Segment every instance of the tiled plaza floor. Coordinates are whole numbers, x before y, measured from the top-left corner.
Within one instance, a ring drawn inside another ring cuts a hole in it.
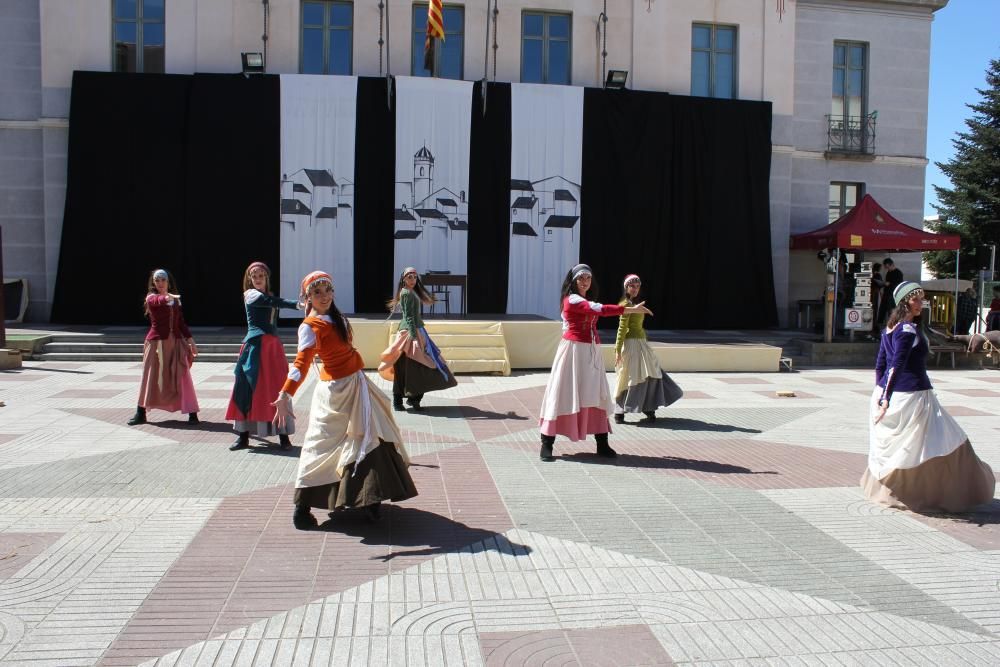
[[[676,374],[687,395],[650,426],[616,425],[610,440],[621,456],[611,461],[593,456],[594,444],[557,439],[555,463],[538,461],[537,411],[547,374],[522,372],[511,377],[461,377],[457,387],[425,398],[426,412],[397,414],[414,464],[418,498],[386,508],[376,525],[350,511],[337,513],[317,531],[298,532],[291,525],[291,495],[298,455],[257,441],[250,450],[228,452],[234,434],[223,418],[232,380],[230,366],[197,363],[194,370],[203,424],[189,427],[179,416],[151,412],[149,425],[129,428],[140,369],[135,363],[47,362],[0,374],[0,663],[2,665],[614,665],[726,664],[1000,665],[1000,502],[967,516],[922,516],[873,506],[856,487],[866,462],[871,371],[834,369],[765,375]],[[935,370],[931,374],[941,401],[967,431],[979,455],[1000,471],[1000,372]],[[300,429],[305,427],[310,383],[295,402]]]

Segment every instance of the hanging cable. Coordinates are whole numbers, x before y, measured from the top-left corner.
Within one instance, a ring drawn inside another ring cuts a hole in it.
[[[498,8],[498,0],[493,0],[493,42],[492,46],[493,50],[493,81],[496,82],[497,56],[497,51],[498,47],[497,38],[497,28],[499,11]]]
[[[597,30],[598,36],[601,41],[601,52],[602,64],[601,79],[600,86],[606,81],[607,71],[606,65],[607,51],[607,24],[608,20],[607,9],[607,0],[604,0],[603,7],[603,11],[599,14],[598,19]]]
[[[391,74],[391,51],[389,2],[385,2],[385,30],[386,52],[386,71],[387,93],[387,105],[390,110],[393,106],[392,95],[393,78]]]
[[[263,62],[263,72],[267,72],[267,52],[269,20],[269,0],[263,0],[264,18],[264,28],[262,36],[263,48],[262,60]]]
[[[379,75],[383,75],[383,55],[384,41],[383,37],[384,23],[384,15],[385,3],[381,0],[378,2],[379,16],[379,36],[378,40],[379,52]]]

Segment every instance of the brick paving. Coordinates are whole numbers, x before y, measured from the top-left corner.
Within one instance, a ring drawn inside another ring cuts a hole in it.
[[[127,428],[138,380],[136,363],[51,361],[0,374],[0,542],[0,665],[348,665],[999,664],[1000,644],[1000,500],[967,515],[916,515],[871,505],[856,486],[866,463],[871,370],[827,369],[768,375],[693,373],[674,376],[687,394],[653,425],[616,424],[610,441],[621,455],[613,461],[594,457],[594,443],[557,440],[553,464],[538,461],[537,419],[546,373],[516,373],[509,377],[463,376],[457,388],[426,396],[424,413],[396,413],[413,460],[419,497],[387,508],[375,525],[352,511],[337,512],[317,531],[295,532],[289,518],[298,447],[287,453],[259,438],[248,451],[228,452],[233,430],[223,418],[233,376],[228,364],[195,364],[202,425],[153,410],[146,426]],[[983,459],[1000,470],[998,372],[934,369],[941,404],[960,422]],[[296,404],[300,430],[306,425],[309,385]]]

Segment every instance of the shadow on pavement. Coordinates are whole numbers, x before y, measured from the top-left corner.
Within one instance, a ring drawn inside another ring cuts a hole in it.
[[[558,454],[558,441],[556,447],[556,460],[560,459],[579,463],[583,463],[648,469],[685,470],[718,474],[752,474],[779,475],[778,471],[755,471],[745,467],[714,461],[701,460],[670,456],[656,457],[630,454],[619,452],[618,458],[604,458],[592,453],[576,452],[562,456]]]
[[[647,429],[657,429],[698,432],[729,432],[752,433],[762,433],[759,429],[746,428],[733,425],[708,422],[686,418],[672,417],[658,417],[656,421],[651,424],[633,422],[625,424]]]
[[[339,510],[333,513],[331,518],[320,524],[318,530],[340,533],[359,538],[362,544],[398,547],[391,553],[375,558],[386,561],[399,557],[436,555],[457,552],[470,545],[480,542],[485,550],[523,555],[532,551],[531,547],[511,542],[501,533],[469,526],[432,512],[393,504],[382,504],[381,519],[371,523],[360,509]]]

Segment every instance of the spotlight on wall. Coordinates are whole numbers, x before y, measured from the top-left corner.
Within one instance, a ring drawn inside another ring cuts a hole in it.
[[[606,89],[624,89],[628,75],[628,71],[624,70],[608,70],[605,86]]]
[[[262,54],[259,52],[241,52],[242,68],[243,75],[256,74],[262,74],[264,71],[264,63]]]

